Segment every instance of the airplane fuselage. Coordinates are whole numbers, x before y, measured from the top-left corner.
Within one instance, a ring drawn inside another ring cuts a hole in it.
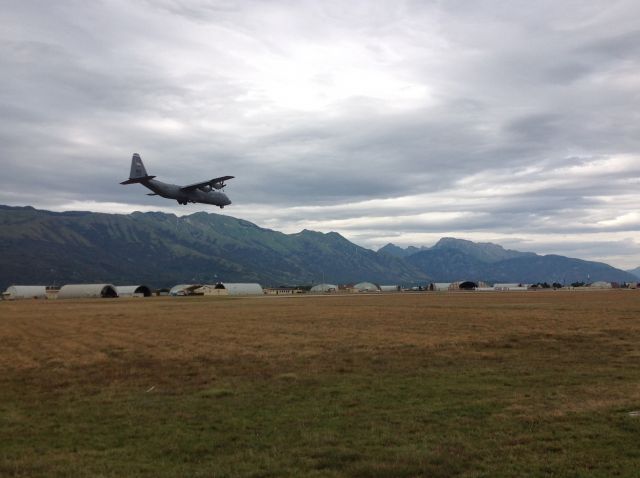
[[[221,207],[232,204],[226,194],[215,190],[205,191],[201,189],[197,189],[186,191],[182,190],[181,186],[162,182],[162,181],[151,179],[140,183],[161,197],[175,200],[182,204],[186,204],[190,202],[195,203],[202,203],[214,205]]]
[[[223,176],[183,186],[167,183],[154,179],[156,177],[148,174],[140,156],[138,153],[134,153],[132,157],[129,178],[119,184],[123,185],[136,184],[141,184],[152,191],[151,196],[156,195],[166,198],[176,200],[179,204],[198,203],[210,204],[222,208],[227,205],[231,204],[231,202],[225,193],[218,191],[225,187],[225,181],[235,178],[232,176]]]

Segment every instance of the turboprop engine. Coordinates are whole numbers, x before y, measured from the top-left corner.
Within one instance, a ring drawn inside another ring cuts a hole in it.
[[[208,184],[201,187],[199,189],[204,192],[207,193],[211,191],[214,189],[218,190],[221,189],[225,186],[224,182],[216,182],[214,183]]]

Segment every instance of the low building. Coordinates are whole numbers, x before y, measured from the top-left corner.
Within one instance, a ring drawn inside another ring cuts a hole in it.
[[[494,286],[494,290],[499,291],[526,291],[530,288],[528,284],[516,283],[495,283]]]
[[[45,299],[47,296],[47,286],[31,285],[13,285],[8,287],[6,291],[2,293],[2,298],[6,300],[31,299]]]
[[[400,286],[396,285],[380,285],[379,288],[381,292],[398,292],[401,290]]]
[[[429,290],[436,291],[447,291],[451,289],[452,285],[453,284],[448,282],[446,283],[434,283],[430,284],[429,289]]]
[[[272,288],[263,288],[265,295],[291,295],[298,294],[303,292],[302,290],[294,287],[289,288],[285,287],[276,287]]]
[[[114,298],[119,296],[114,285],[110,284],[69,284],[61,287],[56,298],[60,299],[83,298]]]
[[[152,295],[151,291],[149,287],[145,285],[134,285],[132,286],[117,286],[116,289],[119,297],[148,297]]]

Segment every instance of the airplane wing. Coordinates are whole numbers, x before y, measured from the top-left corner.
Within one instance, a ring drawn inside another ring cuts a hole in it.
[[[191,191],[205,186],[209,186],[214,187],[214,184],[219,183],[221,184],[230,179],[234,178],[234,176],[224,176],[201,182],[181,187],[180,190],[183,191]]]

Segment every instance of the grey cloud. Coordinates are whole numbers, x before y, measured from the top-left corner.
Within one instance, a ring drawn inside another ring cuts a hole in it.
[[[595,226],[590,222],[632,213],[636,209],[616,204],[615,197],[637,194],[639,167],[626,163],[610,171],[605,160],[625,154],[637,159],[640,146],[638,76],[638,32],[632,20],[639,11],[632,1],[607,7],[601,2],[544,3],[426,2],[247,2],[166,0],[159,2],[85,4],[21,2],[5,9],[0,17],[0,163],[0,203],[43,203],[55,207],[78,200],[187,209],[145,195],[143,188],[117,184],[127,175],[131,153],[140,152],[149,170],[163,180],[184,184],[219,174],[235,175],[227,190],[239,211],[246,204],[261,205],[261,212],[249,212],[246,219],[272,216],[278,226],[339,221],[343,232],[375,244],[374,230],[386,237],[394,234],[499,232],[505,234],[637,234],[640,225],[630,220]],[[351,64],[336,63],[336,71],[321,69],[306,57],[319,48],[318,62],[332,62],[350,48],[369,58],[352,58],[352,63],[365,69],[356,77],[363,87],[310,110],[281,106],[269,87],[301,95],[309,88],[321,102],[328,90],[312,90],[349,80]],[[379,80],[383,92],[389,78],[425,88],[426,96],[413,103],[367,94],[367,82]],[[415,204],[362,206],[361,201],[415,197]],[[462,218],[427,220],[416,215],[424,213],[467,212]],[[600,238],[584,254],[602,254]],[[405,218],[390,225],[383,217]],[[356,220],[369,217],[369,226]]]
[[[592,40],[587,40],[584,45],[576,49],[576,53],[591,57],[595,61],[610,63],[625,61],[631,61],[637,64],[640,53],[640,30],[632,31],[614,32],[607,32],[606,35],[600,35],[599,38]],[[640,13],[640,8],[638,8],[636,13]]]

